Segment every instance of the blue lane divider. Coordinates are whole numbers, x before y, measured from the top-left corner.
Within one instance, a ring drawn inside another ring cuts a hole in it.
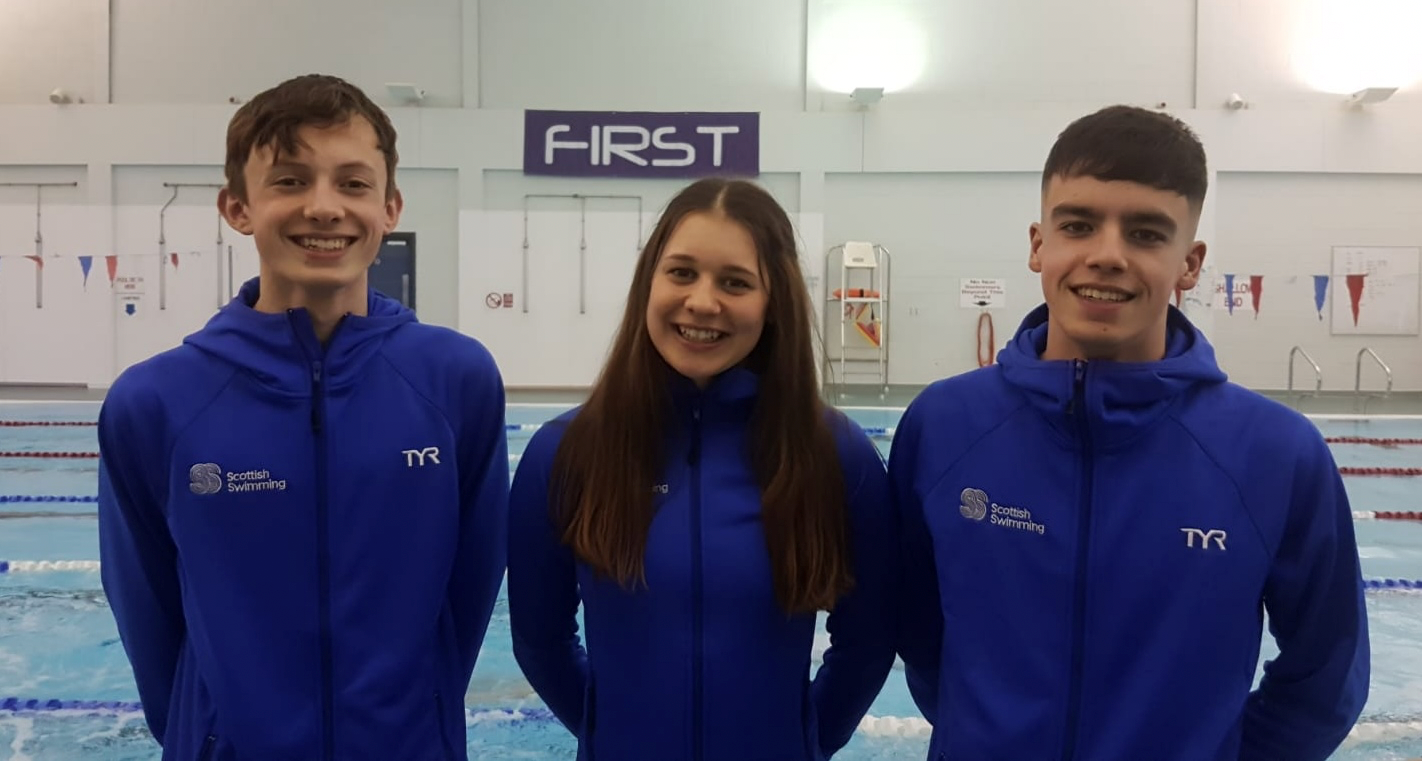
[[[97,503],[97,496],[36,495],[0,495],[0,504],[7,503]]]
[[[129,701],[67,700],[50,699],[44,700],[7,697],[0,700],[0,712],[22,712],[73,710],[126,712],[141,711],[141,703]]]
[[[1380,590],[1392,590],[1423,589],[1423,580],[1393,579],[1365,579],[1363,584],[1365,589]]]
[[[0,713],[17,713],[74,711],[128,713],[142,711],[141,702],[132,701],[71,700],[0,697]],[[472,709],[466,708],[467,717],[484,718],[516,718],[521,721],[551,721],[556,720],[552,712],[545,708],[524,708],[520,709],[506,708]]]

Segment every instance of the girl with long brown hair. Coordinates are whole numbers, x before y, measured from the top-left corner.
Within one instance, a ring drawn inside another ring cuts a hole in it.
[[[638,260],[623,319],[604,367],[585,404],[542,427],[527,446],[512,485],[508,593],[515,656],[534,689],[579,741],[579,759],[809,760],[827,758],[845,744],[882,686],[894,660],[895,535],[883,461],[860,427],[819,400],[810,307],[788,215],[765,190],[747,180],[705,179],[688,186],[671,201]],[[830,645],[812,679],[812,652],[819,611],[826,611]],[[578,638],[577,613],[582,605],[587,647]]]

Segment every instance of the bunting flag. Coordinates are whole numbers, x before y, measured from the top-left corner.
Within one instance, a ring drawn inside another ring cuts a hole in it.
[[[176,269],[179,263],[179,256],[177,252],[171,252],[170,255],[170,259],[172,266]]]
[[[1226,304],[1228,312],[1233,316],[1233,310],[1235,294],[1234,293],[1234,274],[1224,274],[1225,282],[1225,286]]]
[[[118,258],[116,255],[106,255],[105,258],[108,278],[111,286],[113,285],[116,277]]]
[[[1324,320],[1322,312],[1326,302],[1326,298],[1329,279],[1329,275],[1314,275],[1314,295],[1316,308],[1320,321]]]
[[[81,255],[78,258],[81,269],[83,273],[83,287],[87,292],[87,282],[93,263],[93,256],[87,255]]]
[[[42,257],[35,255],[26,255],[25,258],[29,259],[35,262],[39,270],[42,270],[44,263]]]
[[[1349,295],[1354,326],[1357,327],[1358,321],[1361,297],[1364,289],[1365,274],[1350,274],[1346,276],[1346,283]]]
[[[1257,275],[1250,275],[1250,290],[1252,302],[1252,307],[1255,314],[1255,318],[1258,319],[1260,306],[1260,302],[1262,291],[1262,284],[1263,276]]]

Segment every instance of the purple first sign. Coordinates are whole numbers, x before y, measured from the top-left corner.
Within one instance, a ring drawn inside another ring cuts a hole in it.
[[[562,176],[644,178],[692,178],[713,175],[756,176],[759,172],[759,113],[712,113],[602,112],[526,110],[525,114],[523,170],[525,174]]]

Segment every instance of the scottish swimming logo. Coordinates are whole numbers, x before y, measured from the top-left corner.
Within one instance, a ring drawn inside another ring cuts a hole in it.
[[[224,472],[217,463],[199,463],[190,467],[189,474],[190,482],[189,487],[191,492],[197,495],[212,495],[224,490],[230,493],[239,493],[273,491],[284,491],[287,487],[287,480],[274,478],[268,470],[264,469]]]
[[[1031,511],[1025,508],[1001,505],[991,501],[985,491],[977,488],[966,488],[961,492],[960,505],[961,514],[967,519],[980,522],[987,518],[992,525],[1044,535],[1046,529],[1045,525],[1034,520]]]
[[[988,498],[985,491],[974,488],[965,488],[961,493],[961,514],[966,518],[977,521],[983,520],[987,513]]]
[[[192,465],[189,471],[190,483],[190,490],[196,495],[208,495],[217,493],[222,487],[221,468],[215,463],[200,463]]]

